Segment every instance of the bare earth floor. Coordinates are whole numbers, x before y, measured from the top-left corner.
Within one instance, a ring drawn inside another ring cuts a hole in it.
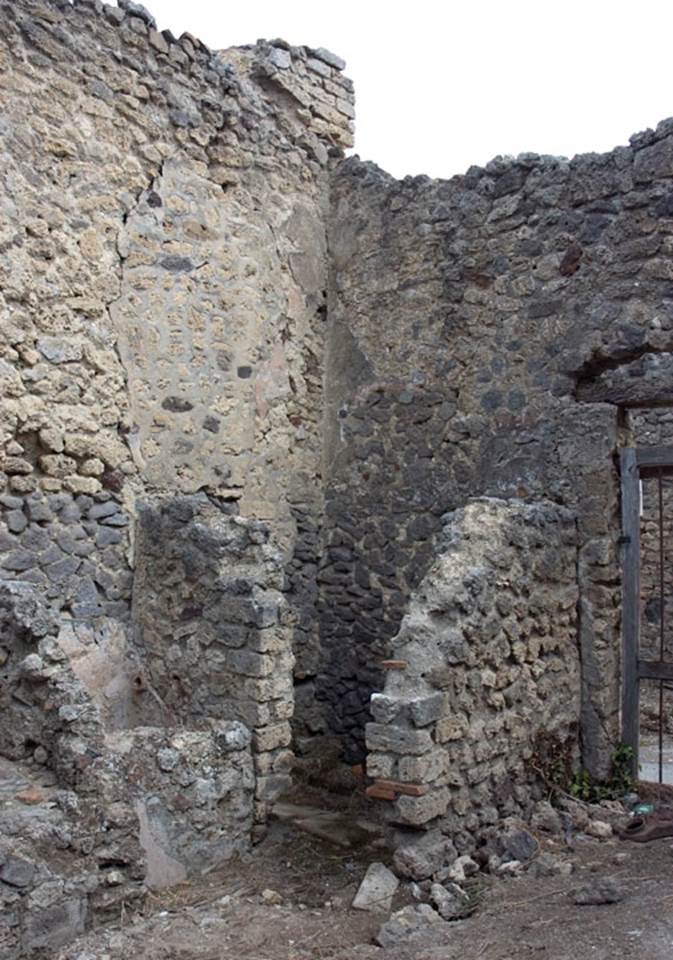
[[[277,823],[246,863],[230,864],[224,871],[150,899],[144,917],[123,917],[120,923],[86,936],[58,953],[58,960],[348,960],[611,960],[669,960],[673,955],[673,840],[659,840],[646,844],[576,838],[574,851],[568,851],[561,841],[544,841],[546,849],[573,859],[573,875],[542,878],[486,879],[480,907],[470,918],[431,928],[433,933],[382,951],[372,941],[384,917],[351,910],[350,904],[369,861],[386,857],[375,841],[355,854]],[[578,907],[572,900],[575,889],[605,877],[616,880],[625,897],[620,903]],[[411,903],[407,889],[401,887],[392,909]]]

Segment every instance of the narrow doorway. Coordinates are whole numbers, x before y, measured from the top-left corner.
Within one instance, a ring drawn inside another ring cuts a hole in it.
[[[673,785],[673,446],[627,447],[621,451],[623,600],[622,736],[624,743],[633,749],[633,774],[642,780]]]

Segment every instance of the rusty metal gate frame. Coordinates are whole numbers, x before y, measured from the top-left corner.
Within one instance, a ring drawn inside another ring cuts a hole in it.
[[[663,693],[665,681],[673,681],[673,662],[664,660],[663,524],[662,480],[664,476],[673,476],[673,446],[663,447],[625,447],[620,452],[622,530],[622,589],[623,593],[622,624],[623,655],[622,662],[622,741],[633,749],[632,774],[637,777],[639,765],[640,683],[643,679],[659,681],[659,783],[662,783],[663,761]],[[660,591],[660,660],[640,660],[640,625],[641,619],[640,574],[641,564],[640,541],[641,479],[645,476],[658,477],[659,563]]]

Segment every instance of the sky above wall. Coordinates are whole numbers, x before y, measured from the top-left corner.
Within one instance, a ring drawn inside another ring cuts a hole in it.
[[[356,153],[398,177],[423,173],[440,178],[463,172],[472,164],[483,165],[498,154],[516,154],[526,151],[570,156],[580,152],[602,152],[627,142],[630,135],[673,115],[673,75],[672,71],[673,5],[669,0],[477,0],[419,0],[397,4],[392,0],[191,0],[145,0],[161,29],[190,32],[214,49],[281,37],[294,44],[326,47],[347,60],[346,74],[356,83]]]

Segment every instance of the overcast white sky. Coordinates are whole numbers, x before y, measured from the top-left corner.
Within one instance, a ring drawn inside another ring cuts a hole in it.
[[[356,84],[356,152],[397,176],[425,173],[441,178],[464,172],[471,163],[482,165],[496,155],[531,151],[571,156],[579,152],[607,150],[673,113],[673,0],[446,0],[442,3],[429,0],[331,0],[144,0],[161,28],[170,28],[177,36],[186,29],[214,49],[280,37],[294,44],[328,47],[348,61],[346,71]]]

